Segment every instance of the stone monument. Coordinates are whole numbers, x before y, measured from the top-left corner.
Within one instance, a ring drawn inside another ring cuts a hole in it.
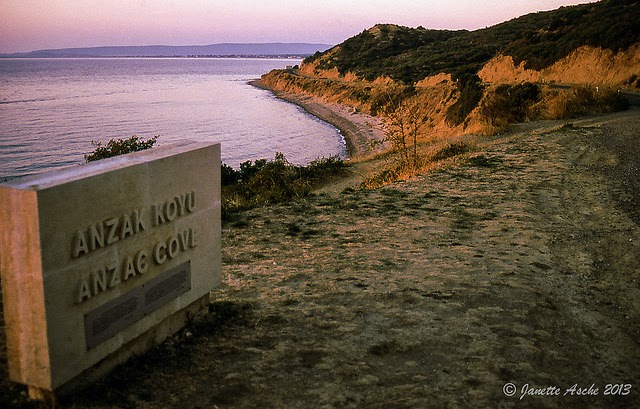
[[[0,186],[0,265],[10,380],[28,385],[31,396],[36,399],[93,375],[99,376],[134,354],[141,353],[181,328],[189,316],[207,309],[210,291],[218,285],[221,272],[220,237],[220,144],[192,143],[160,147],[20,179]]]

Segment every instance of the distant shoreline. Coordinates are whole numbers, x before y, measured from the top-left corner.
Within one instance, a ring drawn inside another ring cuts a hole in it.
[[[347,107],[337,104],[325,102],[310,96],[275,90],[256,79],[248,82],[251,85],[272,92],[276,97],[300,107],[308,113],[330,124],[339,130],[345,141],[348,157],[352,160],[363,159],[384,151],[386,147],[384,143],[385,135],[383,124],[380,118],[370,116],[359,112],[355,112]]]
[[[219,44],[178,46],[162,45],[122,46],[107,46],[72,48],[46,49],[24,52],[13,52],[0,54],[0,58],[82,58],[108,58],[129,57],[134,58],[151,57],[217,58],[232,57],[277,58],[285,57],[301,59],[320,51],[324,51],[332,46],[328,44],[304,43],[217,43]]]
[[[244,58],[251,59],[276,59],[301,60],[305,58],[305,56],[290,54],[292,55],[207,55],[150,55],[128,56],[102,56],[72,55],[54,55],[44,56],[40,55],[36,56],[32,56],[4,54],[0,54],[0,59],[77,59],[154,59],[154,58],[161,59],[173,58],[178,59],[182,58],[187,59],[201,58],[204,59],[240,59]]]

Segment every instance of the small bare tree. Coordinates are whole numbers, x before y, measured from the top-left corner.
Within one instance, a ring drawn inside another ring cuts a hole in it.
[[[402,166],[417,169],[419,164],[419,160],[417,148],[419,136],[424,132],[427,116],[422,105],[416,97],[411,97],[400,101],[392,98],[386,107],[386,115],[389,121],[388,124],[387,140],[392,143],[392,148],[399,156]]]

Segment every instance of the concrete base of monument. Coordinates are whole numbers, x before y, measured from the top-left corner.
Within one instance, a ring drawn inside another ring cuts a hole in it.
[[[210,296],[207,294],[185,308],[164,319],[161,323],[124,345],[114,353],[106,357],[97,364],[81,373],[77,377],[53,391],[32,386],[28,386],[29,399],[36,401],[44,401],[50,407],[55,407],[56,398],[74,393],[105,377],[117,367],[136,355],[141,355],[182,329],[189,322],[208,313],[210,300]]]

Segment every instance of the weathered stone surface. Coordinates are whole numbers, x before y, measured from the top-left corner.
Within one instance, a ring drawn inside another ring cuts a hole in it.
[[[166,331],[157,328],[166,319],[206,296],[220,281],[220,144],[183,144],[162,147],[22,179],[0,186],[0,262],[11,380],[53,391],[116,352],[123,346],[153,328],[155,342],[177,329],[174,321]]]

